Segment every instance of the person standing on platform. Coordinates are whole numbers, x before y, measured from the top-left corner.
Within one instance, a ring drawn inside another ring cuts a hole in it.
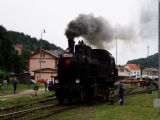
[[[113,105],[114,103],[114,88],[110,88],[110,104]]]
[[[14,78],[12,81],[14,91],[14,95],[16,92],[17,84],[17,80]]]
[[[119,99],[120,105],[123,105],[124,103],[124,94],[125,90],[123,84],[121,82],[119,85]]]
[[[48,80],[47,79],[44,81],[45,91],[47,91],[47,85],[48,87],[47,82]]]

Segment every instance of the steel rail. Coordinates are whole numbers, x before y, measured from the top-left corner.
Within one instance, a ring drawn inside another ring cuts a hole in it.
[[[8,107],[0,107],[0,112],[3,111],[7,111],[18,108],[23,106],[30,105],[38,103],[43,103],[44,101],[44,103],[49,101],[56,100],[56,97],[55,97],[53,98],[52,98],[41,100],[31,102],[27,103],[19,104],[20,105],[15,105]]]
[[[54,114],[60,113],[65,111],[68,110],[80,107],[80,105],[74,105],[76,106],[72,106],[64,107],[53,110],[46,114],[36,117],[29,119],[31,120],[35,120],[45,118],[50,116]]]
[[[6,114],[2,115],[0,115],[0,120],[7,120],[12,118],[24,116],[24,115],[35,111],[44,109],[54,107],[58,105],[56,104],[57,105],[52,104],[51,105],[47,105],[43,106],[30,109],[23,110],[19,111]]]

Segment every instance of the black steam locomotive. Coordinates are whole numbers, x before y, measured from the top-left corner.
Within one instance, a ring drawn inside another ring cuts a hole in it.
[[[117,78],[117,70],[115,65],[115,61],[111,54],[107,51],[102,49],[93,49],[90,47],[84,44],[83,41],[79,41],[79,42],[74,48],[74,41],[69,41],[69,49],[68,53],[67,51],[63,54],[60,57],[58,65],[58,75],[59,76],[55,77],[54,84],[56,97],[57,97],[60,103],[71,103],[75,101],[81,102],[85,102],[89,103],[92,101],[99,99],[107,99],[109,96],[109,89],[113,87],[113,85]]]

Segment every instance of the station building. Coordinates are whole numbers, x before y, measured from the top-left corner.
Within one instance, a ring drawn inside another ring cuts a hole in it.
[[[118,80],[127,80],[129,78],[130,74],[130,70],[124,66],[117,65],[119,66],[117,66],[118,72]]]
[[[152,79],[158,79],[158,69],[154,68],[145,68],[142,73],[142,77],[145,78],[146,77]]]
[[[32,54],[29,58],[29,67],[28,65],[30,76],[31,74],[31,78],[37,81],[38,80],[50,80],[54,77],[57,76],[57,67],[58,63],[59,55],[62,51],[54,50],[42,50],[44,49],[37,51]]]

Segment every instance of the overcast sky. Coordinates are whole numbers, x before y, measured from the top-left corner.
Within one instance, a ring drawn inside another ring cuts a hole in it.
[[[78,14],[83,14],[87,15],[91,14],[95,17],[103,17],[115,31],[119,31],[125,36],[129,36],[132,38],[124,37],[118,37],[118,64],[125,64],[128,60],[140,58],[147,56],[147,47],[149,44],[149,55],[155,54],[158,50],[158,0],[0,0],[0,24],[4,26],[8,30],[12,30],[24,33],[40,39],[41,30],[45,28],[46,32],[45,35],[44,33],[42,38],[61,47],[66,50],[68,44],[66,36],[64,34],[66,29],[69,22],[76,19],[80,15]],[[110,43],[104,42],[105,49],[108,50],[115,58],[116,50],[115,39],[113,38]],[[77,38],[76,41],[80,40],[84,38]],[[124,28],[122,30],[118,28]]]

